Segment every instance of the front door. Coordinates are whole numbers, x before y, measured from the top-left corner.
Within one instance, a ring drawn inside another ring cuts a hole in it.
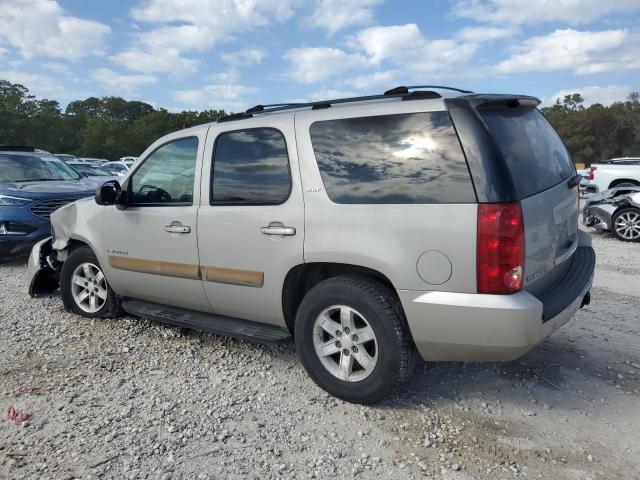
[[[204,128],[201,136],[178,137],[155,148],[140,164],[129,179],[129,205],[124,211],[109,206],[105,212],[104,227],[107,258],[107,278],[116,292],[122,295],[158,303],[204,311],[210,310],[199,277],[197,234],[197,215],[199,200],[200,171],[198,159],[202,157],[206,135]]]
[[[202,198],[198,221],[198,236],[203,284],[214,313],[285,326],[282,305],[282,287],[288,271],[296,265],[303,263],[304,211],[292,119],[279,119],[271,118],[267,127],[259,118],[243,121],[241,129],[223,124],[215,125],[210,132],[204,161]]]

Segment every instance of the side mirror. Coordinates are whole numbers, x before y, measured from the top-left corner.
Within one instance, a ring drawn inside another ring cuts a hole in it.
[[[119,182],[114,180],[115,181],[109,181],[100,186],[96,191],[95,198],[96,203],[100,205],[115,205],[118,201],[121,195],[122,190]]]

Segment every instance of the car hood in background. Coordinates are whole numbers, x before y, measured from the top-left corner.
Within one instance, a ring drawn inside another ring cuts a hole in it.
[[[618,197],[625,196],[632,198],[637,202],[640,198],[640,187],[619,187],[606,190],[589,196],[586,202],[586,205],[593,205],[603,203],[612,203],[609,199],[614,199]]]
[[[83,178],[78,180],[56,181],[22,182],[0,183],[0,194],[23,198],[36,199],[47,198],[53,195],[67,197],[79,197],[85,194],[88,196],[95,195],[96,184],[87,178]],[[108,179],[111,177],[102,177]]]

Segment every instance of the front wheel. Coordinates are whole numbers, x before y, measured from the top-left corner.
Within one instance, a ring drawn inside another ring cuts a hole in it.
[[[60,288],[63,301],[66,310],[75,314],[90,318],[116,318],[120,312],[119,300],[109,285],[94,253],[89,247],[83,246],[72,251],[63,265],[60,277]]]
[[[295,330],[296,347],[303,365],[314,382],[329,393],[348,402],[361,403],[373,403],[383,398],[397,385],[409,379],[414,368],[416,355],[400,303],[391,290],[381,283],[367,277],[346,275],[331,278],[317,284],[306,294],[297,312]]]
[[[612,219],[613,228],[612,229],[616,237],[623,241],[640,242],[640,209],[636,208],[624,208],[615,213]]]

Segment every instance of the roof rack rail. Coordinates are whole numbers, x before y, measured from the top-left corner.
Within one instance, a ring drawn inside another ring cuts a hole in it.
[[[260,104],[250,108],[243,112],[226,115],[217,120],[220,122],[224,122],[250,118],[256,114],[269,113],[294,109],[309,107],[314,110],[319,109],[329,108],[333,105],[345,103],[384,99],[398,97],[407,100],[431,98],[438,98],[442,96],[436,92],[432,91],[410,92],[410,90],[428,88],[452,90],[462,93],[472,93],[472,92],[452,87],[440,86],[428,86],[401,86],[387,91],[382,94],[354,97],[342,98],[309,102],[287,103],[268,104],[264,105]]]
[[[4,145],[0,145],[0,151],[13,151],[30,152],[34,152],[36,151],[35,147],[29,146],[20,146]]]
[[[427,88],[447,90],[455,91],[461,93],[473,93],[472,91],[460,89],[458,88],[445,86],[435,85],[421,85],[417,86],[400,86],[386,91],[384,95],[392,95],[407,94],[411,90],[422,89]]]

